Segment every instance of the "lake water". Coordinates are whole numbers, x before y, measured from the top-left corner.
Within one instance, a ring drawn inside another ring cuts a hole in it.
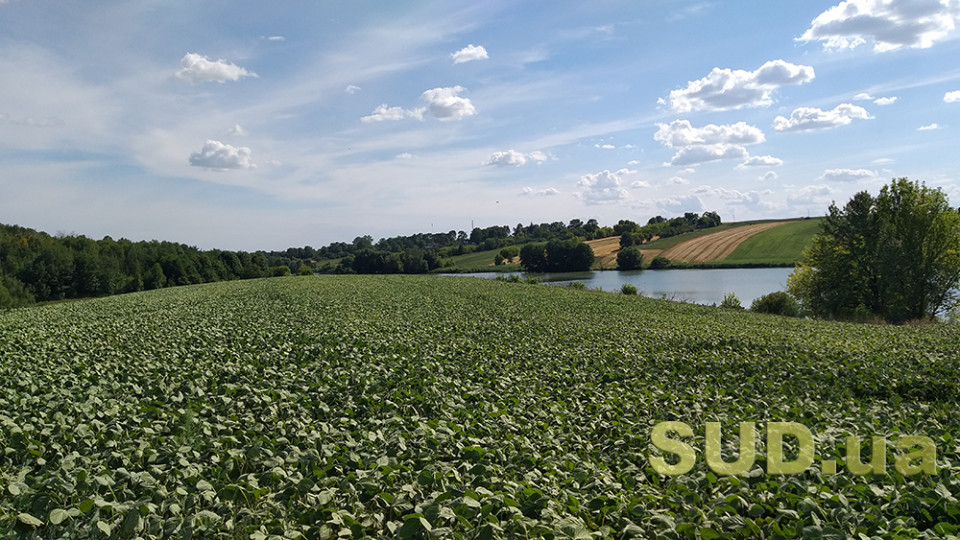
[[[529,274],[551,284],[562,286],[578,280],[591,289],[601,288],[605,291],[618,292],[623,284],[630,283],[646,296],[656,298],[665,297],[670,299],[708,305],[721,303],[725,294],[734,293],[740,300],[743,307],[749,308],[753,300],[769,293],[786,290],[786,281],[793,268],[772,268],[718,269],[679,269],[628,271],[596,271],[569,273]],[[485,272],[464,275],[492,279],[503,273]],[[520,273],[524,278],[527,274]]]

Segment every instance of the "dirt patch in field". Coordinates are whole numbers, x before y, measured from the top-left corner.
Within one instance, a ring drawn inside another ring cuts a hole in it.
[[[731,254],[743,241],[758,233],[789,222],[784,221],[750,225],[728,229],[689,240],[676,245],[660,253],[672,261],[681,262],[708,262],[721,261]]]
[[[588,241],[586,242],[592,249],[596,258],[597,264],[600,268],[612,268],[616,267],[616,262],[617,254],[620,248],[620,236],[614,236],[601,239]],[[649,262],[655,257],[661,254],[663,250],[653,249],[643,249],[637,246],[644,258],[644,261]]]

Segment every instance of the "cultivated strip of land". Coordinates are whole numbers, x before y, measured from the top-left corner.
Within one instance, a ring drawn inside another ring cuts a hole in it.
[[[705,262],[722,261],[733,252],[743,242],[749,238],[763,231],[788,223],[788,221],[762,223],[729,229],[689,240],[668,249],[660,254],[676,262]]]

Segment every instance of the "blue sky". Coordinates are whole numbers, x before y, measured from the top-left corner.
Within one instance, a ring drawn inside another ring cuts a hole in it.
[[[329,2],[0,0],[0,221],[52,232],[177,241],[205,248],[272,249],[346,241],[363,234],[381,237],[482,226],[595,218],[602,224],[711,210],[731,220],[823,215],[831,201],[844,202],[857,191],[877,192],[890,178],[904,176],[941,188],[960,205],[960,4],[956,0],[745,2],[649,1]]]

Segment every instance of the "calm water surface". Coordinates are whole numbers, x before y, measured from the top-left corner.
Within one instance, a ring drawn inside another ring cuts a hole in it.
[[[745,308],[749,308],[753,300],[771,292],[785,290],[787,278],[794,268],[750,268],[746,269],[680,269],[629,271],[596,271],[569,273],[529,274],[549,283],[562,286],[578,280],[591,289],[601,288],[605,291],[617,292],[625,282],[631,284],[648,297],[663,297],[702,304],[720,304],[725,294],[735,293]],[[493,279],[502,274],[494,272],[486,272],[462,275]]]

